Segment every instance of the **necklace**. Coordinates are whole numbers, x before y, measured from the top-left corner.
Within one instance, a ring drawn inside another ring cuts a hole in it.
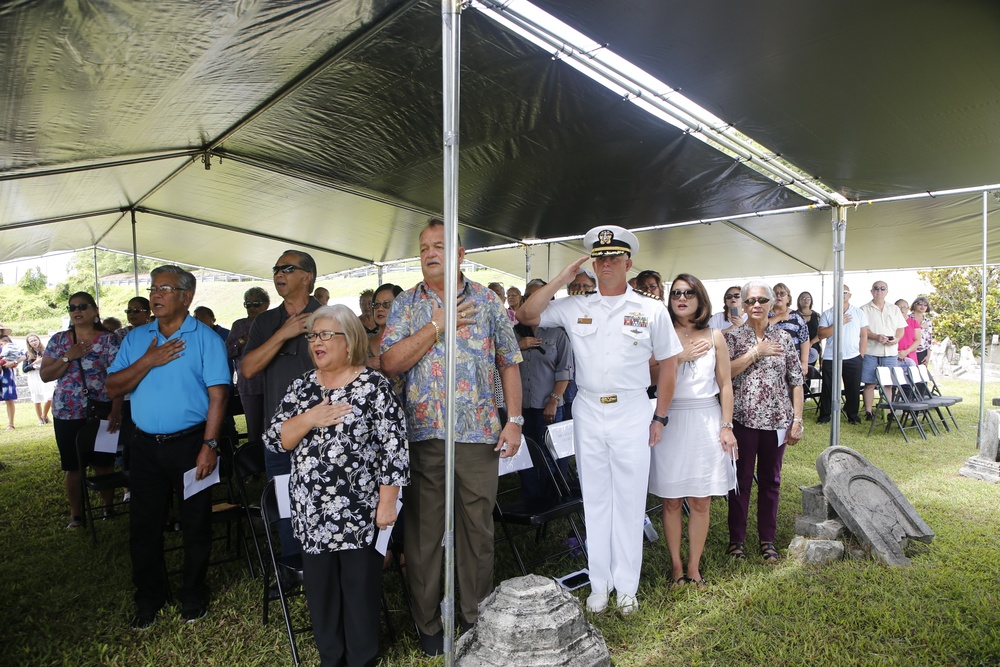
[[[350,367],[345,374],[339,376],[330,376],[327,371],[317,371],[317,377],[324,388],[331,389],[339,389],[345,387],[356,379],[366,367],[362,366],[360,367]],[[346,378],[342,380],[339,378]]]

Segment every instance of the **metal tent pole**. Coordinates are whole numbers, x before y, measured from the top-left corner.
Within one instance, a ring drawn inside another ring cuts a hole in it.
[[[446,427],[445,450],[444,595],[442,606],[445,666],[454,665],[455,607],[455,552],[454,509],[456,362],[455,355],[457,339],[456,326],[457,317],[458,243],[457,188],[458,180],[460,57],[461,0],[442,0],[443,148],[443,208],[445,228],[445,297],[446,386],[445,421]]]
[[[834,312],[839,314],[834,320],[834,330],[833,341],[834,345],[832,383],[830,390],[831,398],[831,416],[830,446],[839,445],[841,423],[840,390],[842,384],[843,324],[844,251],[847,220],[847,209],[841,206],[833,209],[833,253],[834,267],[833,276],[834,298],[833,304]],[[857,391],[859,387],[845,387],[845,391]]]
[[[983,209],[982,232],[982,275],[981,298],[981,329],[980,380],[979,415],[977,433],[977,450],[981,444],[985,411],[985,375],[986,353],[986,310],[988,286],[988,250],[987,246],[988,232],[987,224],[988,218],[988,192],[983,191],[982,195]]]
[[[95,292],[95,301],[99,309],[101,300],[100,293],[99,278],[98,271],[97,248],[95,245],[93,251],[93,264],[94,270]]]
[[[136,296],[139,296],[139,285],[138,268],[137,255],[136,212],[134,208],[131,211],[131,224],[133,252],[133,267],[135,292]]]

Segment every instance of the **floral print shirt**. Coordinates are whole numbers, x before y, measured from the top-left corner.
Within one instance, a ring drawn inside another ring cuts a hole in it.
[[[747,427],[762,430],[775,430],[788,428],[794,415],[790,395],[790,388],[803,384],[799,352],[790,335],[770,324],[764,331],[764,340],[779,342],[784,349],[784,355],[774,356],[762,356],[733,378],[734,408],[734,420]],[[723,332],[729,349],[730,358],[734,359],[747,353],[757,342],[756,333],[748,324],[731,328]]]
[[[496,445],[500,431],[499,417],[493,393],[493,370],[523,361],[511,323],[501,302],[493,291],[464,277],[460,294],[476,306],[475,323],[460,327],[457,332],[456,371],[457,376],[455,441]],[[445,438],[445,420],[444,407],[446,391],[444,331],[441,340],[433,345],[405,375],[405,401],[410,442]],[[395,298],[388,318],[382,345],[383,354],[394,344],[412,335],[430,322],[434,304],[443,306],[442,299],[423,282]]]
[[[292,467],[289,485],[293,532],[305,552],[311,554],[363,548],[373,543],[376,532],[375,516],[379,498],[379,485],[403,486],[409,483],[409,459],[403,412],[387,379],[376,371],[367,368],[355,379],[343,388],[326,389],[318,382],[315,369],[293,381],[264,435],[265,445],[274,452],[281,452],[281,427],[286,420],[303,413],[326,399],[336,402],[349,402],[353,409],[342,424],[311,430],[291,452]]]
[[[120,342],[113,332],[101,332],[94,338],[91,351],[79,360],[71,361],[62,377],[58,378],[53,398],[52,411],[53,416],[60,419],[85,419],[87,399],[98,401],[110,401],[105,389],[106,372],[118,354]],[[53,335],[46,346],[44,356],[56,359],[63,357],[74,343],[74,339],[69,331],[60,331]],[[84,394],[84,376],[88,395]]]
[[[921,328],[921,341],[917,348],[916,352],[924,352],[930,349],[933,344],[932,325],[932,319],[926,315],[919,325]]]
[[[802,317],[794,311],[789,313],[788,319],[777,322],[773,322],[773,326],[789,333],[795,346],[801,348],[802,343],[807,343],[810,339],[810,334],[808,325]]]

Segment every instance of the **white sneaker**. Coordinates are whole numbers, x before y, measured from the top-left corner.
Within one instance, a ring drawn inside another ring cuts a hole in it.
[[[586,605],[587,611],[594,613],[601,613],[607,608],[608,602],[608,596],[607,592],[593,592],[587,599]]]
[[[628,615],[633,613],[638,610],[639,605],[636,597],[634,596],[621,594],[617,596],[617,606],[622,615]]]

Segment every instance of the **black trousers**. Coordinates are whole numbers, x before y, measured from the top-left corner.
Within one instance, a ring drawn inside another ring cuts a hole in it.
[[[859,420],[859,409],[860,387],[862,371],[862,359],[860,355],[850,359],[845,359],[842,363],[842,371],[844,390],[844,412],[849,420]],[[822,360],[822,389],[819,410],[819,418],[830,418],[834,393],[833,360]]]
[[[176,596],[182,605],[205,605],[208,601],[209,591],[205,582],[211,547],[211,491],[206,489],[185,500],[183,496],[183,474],[194,467],[203,442],[203,431],[172,441],[160,443],[137,431],[131,445],[130,492],[130,548],[136,604],[140,611],[157,609],[165,603],[167,593],[163,555],[164,529],[171,501],[171,494],[175,494],[179,502],[184,551],[183,582]]]
[[[382,557],[372,546],[360,549],[348,549],[317,554],[302,553],[305,592],[307,597],[315,640],[320,654],[322,667],[352,667],[373,666],[377,663],[382,587]]]

